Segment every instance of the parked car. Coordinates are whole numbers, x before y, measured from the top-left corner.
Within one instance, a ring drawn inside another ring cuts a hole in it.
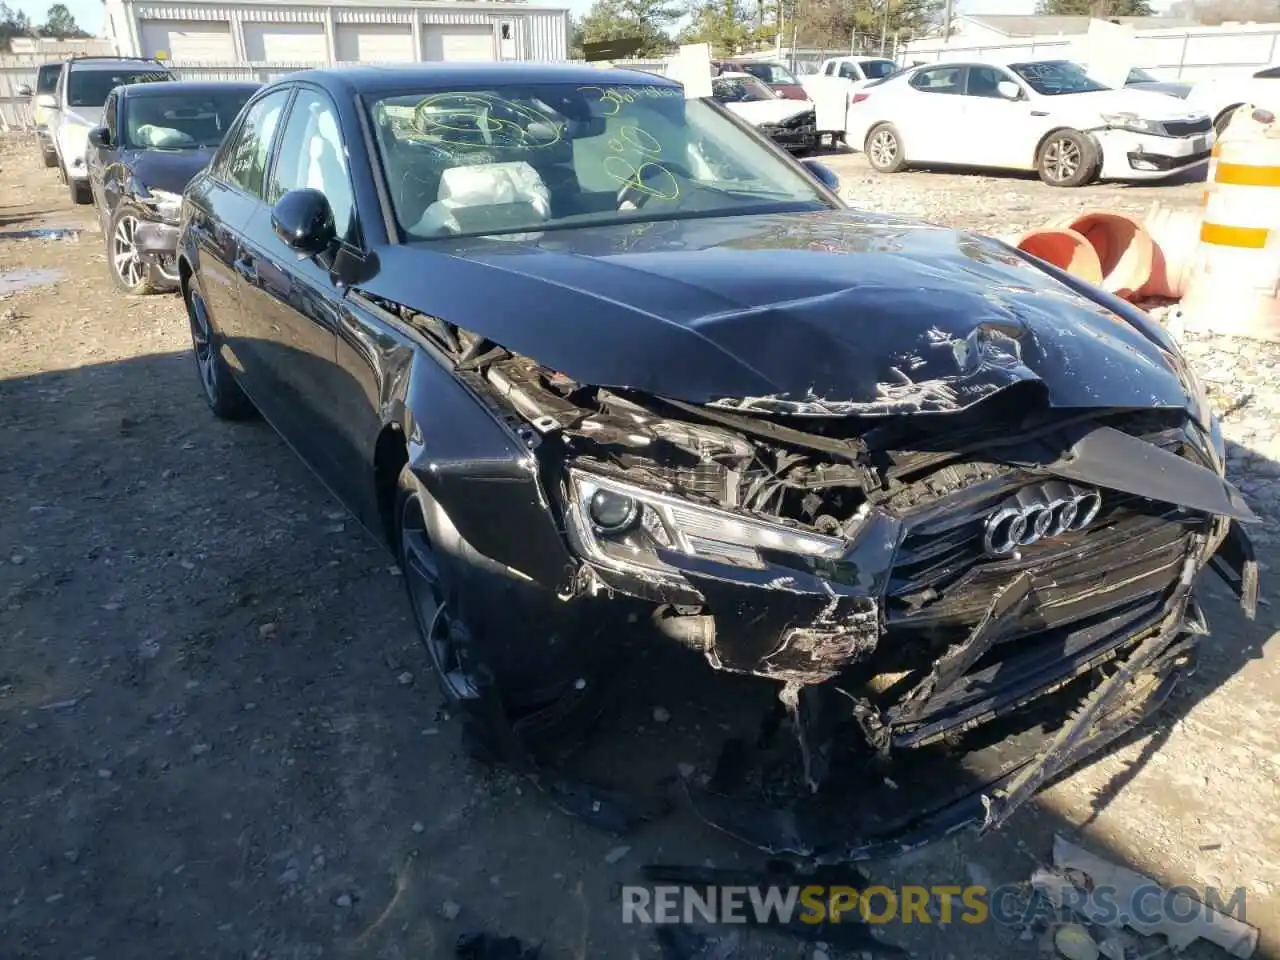
[[[1188,105],[1204,111],[1214,118],[1215,128],[1220,134],[1225,127],[1231,114],[1242,105],[1251,104],[1280,115],[1280,64],[1256,71],[1250,76],[1227,75],[1207,78],[1196,82],[1187,98]]]
[[[242,107],[261,84],[229,81],[176,81],[165,83],[126,84],[109,92],[102,111],[102,124],[89,132],[86,164],[93,197],[107,247],[107,267],[115,284],[129,294],[143,294],[177,285],[176,252],[181,195],[190,179],[206,166]]]
[[[15,92],[19,97],[32,99],[32,120],[35,130],[37,146],[41,154],[42,161],[45,167],[57,167],[57,153],[48,127],[49,109],[40,99],[55,94],[58,77],[63,64],[56,62],[40,64],[37,70],[36,86],[34,92],[29,85],[20,85]]]
[[[54,93],[37,96],[37,105],[48,111],[48,130],[55,150],[60,179],[67,185],[73,202],[82,205],[92,202],[86,159],[89,131],[102,123],[102,108],[110,91],[121,84],[175,80],[174,75],[158,61],[138,58],[93,56],[68,60],[61,65]]]
[[[884,58],[860,56],[843,56],[826,59],[816,73],[804,76],[801,81],[804,90],[815,105],[815,114],[819,140],[823,137],[829,138],[832,146],[847,142],[847,112],[856,92],[870,84],[877,83],[894,74],[900,69],[894,61]]]
[[[768,61],[714,61],[720,75],[745,73],[755,77],[765,84],[782,98],[805,101],[809,98],[799,79],[783,65]]]
[[[810,102],[783,98],[754,76],[746,73],[725,73],[712,80],[713,97],[730,111],[755,126],[785,149],[799,153],[812,151],[817,143],[814,109]]]
[[[572,64],[440,64],[311,70],[283,76],[252,98],[212,162],[185,191],[178,266],[202,391],[216,416],[239,419],[260,411],[360,521],[398,556],[420,637],[451,707],[515,752],[521,731],[560,715],[620,666],[621,630],[696,650],[712,669],[758,679],[790,704],[809,782],[822,782],[820,757],[877,763],[875,778],[863,778],[839,842],[894,844],[978,819],[995,826],[1042,785],[1147,715],[1189,667],[1204,623],[1191,590],[1212,557],[1251,612],[1258,571],[1242,524],[1256,519],[1224,476],[1223,434],[1177,343],[1142,311],[990,238],[850,210],[800,164],[767,147],[710,99],[687,99],[671,80]],[[786,849],[811,833],[791,817],[752,817],[689,781],[700,814],[734,834]]]
[[[1092,78],[1077,64],[1063,59],[1009,63],[943,62],[918,67],[859,91],[849,111],[849,143],[862,145],[872,166],[882,172],[896,172],[912,164],[952,164],[996,169],[1035,170],[1047,185],[1077,187],[1096,179],[1148,180],[1165,178],[1207,160],[1216,135],[1209,116],[1163,94],[1130,89],[1111,90]]]
[[[1182,99],[1186,99],[1192,87],[1191,83],[1179,81],[1162,81],[1143,68],[1133,68],[1128,72],[1125,87],[1164,94]]]

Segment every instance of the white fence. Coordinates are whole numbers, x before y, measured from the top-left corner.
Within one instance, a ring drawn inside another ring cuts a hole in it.
[[[1280,61],[1280,24],[1252,24],[1215,27],[1135,31],[1135,66],[1144,68],[1164,80],[1195,80],[1210,75],[1249,74]],[[961,35],[948,44],[933,39],[913,42],[901,53],[900,61],[905,64],[969,57],[1000,57],[1025,56],[1029,58],[1073,57],[1084,37],[1055,35],[1011,40],[1004,42],[968,46]]]
[[[32,125],[30,100],[17,94],[18,88],[25,84],[35,89],[37,67],[47,59],[40,57],[0,57],[0,128],[30,129]],[[245,80],[265,83],[292,72],[326,66],[317,62],[250,62],[234,64],[190,63],[173,61],[167,64],[179,78],[191,80]],[[616,65],[662,74],[666,68],[665,60],[639,60],[615,61]],[[336,64],[340,66],[358,65],[353,62]]]

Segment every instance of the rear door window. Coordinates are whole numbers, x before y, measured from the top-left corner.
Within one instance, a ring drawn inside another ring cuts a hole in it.
[[[271,147],[283,110],[292,92],[291,87],[268,94],[250,107],[235,135],[234,142],[229,141],[223,148],[226,154],[225,165],[221,168],[226,181],[252,195],[261,197]]]
[[[910,80],[910,85],[921,92],[939,94],[963,94],[965,86],[965,67],[948,66],[923,69],[916,73]]]

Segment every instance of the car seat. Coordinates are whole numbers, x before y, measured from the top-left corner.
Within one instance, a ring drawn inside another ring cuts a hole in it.
[[[550,195],[547,186],[535,169],[524,161],[457,166],[447,169],[441,176],[438,199],[428,207],[410,232],[423,236],[435,236],[474,230],[499,229],[528,224],[533,228],[550,217]]]

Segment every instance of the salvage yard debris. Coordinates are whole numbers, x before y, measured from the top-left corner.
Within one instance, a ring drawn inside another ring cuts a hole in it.
[[[1238,901],[1237,911],[1244,912],[1244,890],[1235,891],[1221,910],[1191,897],[1185,887],[1166,890],[1152,879],[1105,860],[1056,835],[1053,850],[1054,869],[1039,868],[1032,876],[1032,884],[1058,909],[1068,909],[1099,926],[1118,929],[1125,926],[1146,936],[1162,935],[1175,952],[1181,952],[1199,938],[1212,943],[1241,960],[1252,957],[1258,942],[1259,930],[1231,914],[1230,907]]]

